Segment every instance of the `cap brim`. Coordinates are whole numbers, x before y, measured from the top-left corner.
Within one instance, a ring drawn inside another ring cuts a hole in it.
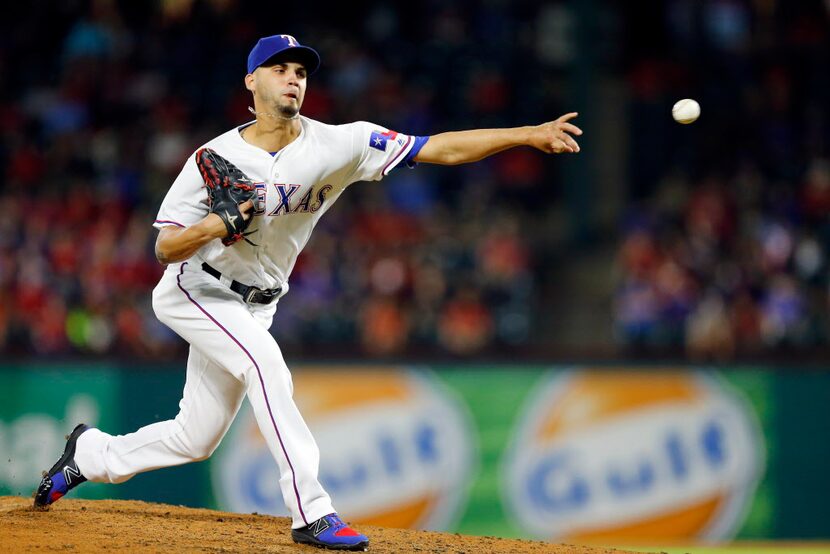
[[[296,46],[287,48],[275,54],[259,65],[259,67],[267,66],[282,62],[294,62],[301,63],[305,68],[309,75],[313,74],[319,67],[320,63],[320,56],[314,49],[304,46]]]

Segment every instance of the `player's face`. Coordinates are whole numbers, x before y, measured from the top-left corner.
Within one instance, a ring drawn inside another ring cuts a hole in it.
[[[256,93],[265,108],[276,111],[285,117],[289,118],[294,117],[299,112],[303,102],[307,81],[307,73],[305,68],[302,64],[293,62],[285,62],[266,67],[261,67],[256,70]]]

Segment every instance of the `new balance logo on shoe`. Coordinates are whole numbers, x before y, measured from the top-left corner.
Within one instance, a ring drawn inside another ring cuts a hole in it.
[[[68,487],[70,487],[82,477],[81,473],[78,468],[70,465],[66,465],[63,469],[64,478]]]
[[[324,517],[319,519],[311,524],[309,527],[313,535],[317,537],[324,531],[330,527],[330,525],[327,518]]]

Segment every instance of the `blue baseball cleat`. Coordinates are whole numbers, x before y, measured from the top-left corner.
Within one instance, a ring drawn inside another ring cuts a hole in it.
[[[336,550],[361,551],[368,550],[369,540],[366,536],[357,532],[344,523],[336,513],[332,513],[321,518],[307,526],[297,529],[292,529],[292,537],[295,543],[312,545],[321,548]]]
[[[91,428],[84,424],[80,424],[66,437],[67,441],[63,455],[48,472],[44,472],[43,478],[34,496],[34,508],[44,509],[65,495],[70,490],[87,480],[80,472],[74,459],[77,440],[82,433]]]

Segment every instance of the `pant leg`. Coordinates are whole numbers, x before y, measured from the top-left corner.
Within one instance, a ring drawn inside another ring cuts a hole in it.
[[[213,453],[230,426],[241,405],[246,385],[191,346],[183,395],[179,405],[179,412],[174,419],[151,424],[127,435],[113,436],[94,428],[81,435],[77,444],[76,461],[82,474],[91,481],[117,483],[126,481],[137,473],[206,459]]]
[[[168,270],[154,293],[154,307],[160,320],[170,327],[214,363],[245,384],[245,389],[259,427],[280,470],[279,481],[284,501],[292,516],[294,528],[301,527],[334,511],[330,498],[318,481],[319,450],[293,399],[293,388],[291,376],[276,341],[267,329],[270,320],[259,313],[256,318],[240,297],[191,264],[184,263],[178,272]]]

